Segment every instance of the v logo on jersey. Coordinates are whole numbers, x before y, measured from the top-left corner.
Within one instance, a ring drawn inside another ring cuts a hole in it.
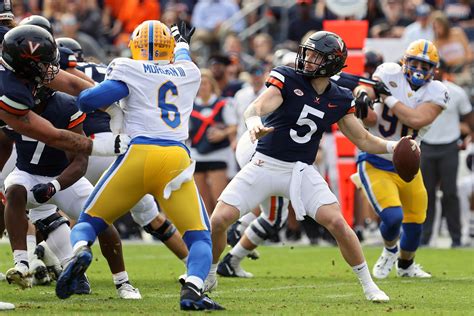
[[[335,104],[328,103],[328,107],[331,108],[335,108],[339,105]]]
[[[31,54],[35,54],[34,53],[38,48],[40,45],[40,43],[33,43],[32,41],[28,41],[28,43],[30,51]]]

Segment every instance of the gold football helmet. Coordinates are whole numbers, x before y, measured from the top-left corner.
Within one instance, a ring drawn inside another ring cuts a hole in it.
[[[405,76],[409,82],[416,86],[420,86],[425,84],[433,77],[435,68],[436,68],[439,62],[439,57],[437,49],[433,43],[427,40],[416,40],[410,44],[405,52],[402,69]],[[416,61],[421,62],[421,66],[418,66]]]
[[[154,61],[159,63],[166,64],[172,61],[174,57],[175,40],[167,26],[161,22],[156,20],[150,20],[142,22],[139,26],[137,26],[132,34],[129,44],[133,60],[143,60]]]

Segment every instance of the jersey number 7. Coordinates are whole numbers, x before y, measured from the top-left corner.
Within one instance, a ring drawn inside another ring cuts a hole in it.
[[[178,127],[181,123],[180,114],[176,105],[172,103],[168,103],[167,99],[168,91],[172,95],[178,97],[178,91],[176,86],[172,81],[168,81],[161,85],[161,86],[158,90],[158,106],[161,111],[161,117],[164,122],[170,127],[174,129]]]

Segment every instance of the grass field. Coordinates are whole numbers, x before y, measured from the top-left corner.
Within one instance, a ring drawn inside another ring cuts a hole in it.
[[[257,261],[246,260],[242,266],[255,275],[254,279],[219,278],[219,288],[209,295],[228,309],[221,314],[247,315],[286,314],[298,315],[302,314],[339,315],[367,314],[376,315],[414,314],[423,315],[474,315],[474,249],[449,250],[421,249],[417,258],[434,276],[431,280],[397,279],[393,272],[389,279],[377,282],[391,298],[391,302],[384,304],[375,304],[366,301],[359,285],[350,268],[346,266],[336,248],[309,247],[305,246],[296,247],[284,246],[280,247],[260,247],[261,259]],[[128,272],[134,285],[140,289],[144,299],[140,301],[124,301],[117,298],[108,267],[98,248],[94,248],[95,259],[87,272],[92,285],[93,293],[87,296],[76,296],[64,301],[56,298],[53,285],[21,290],[4,282],[0,282],[0,300],[15,303],[17,308],[12,314],[33,315],[59,314],[63,315],[134,314],[176,314],[180,312],[178,304],[180,287],[176,280],[178,275],[184,272],[183,266],[164,246],[152,245],[128,245],[123,246]],[[11,265],[11,257],[8,245],[2,244],[0,248],[0,271],[6,271]],[[366,248],[365,252],[370,266],[375,262],[380,252],[380,248]]]

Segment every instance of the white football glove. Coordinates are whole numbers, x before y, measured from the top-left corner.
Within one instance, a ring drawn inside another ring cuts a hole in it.
[[[111,156],[124,154],[127,150],[129,146],[131,140],[129,136],[125,134],[119,134],[115,135],[113,134],[109,134],[104,137],[99,139],[93,139],[93,145],[92,149],[91,156]]]

